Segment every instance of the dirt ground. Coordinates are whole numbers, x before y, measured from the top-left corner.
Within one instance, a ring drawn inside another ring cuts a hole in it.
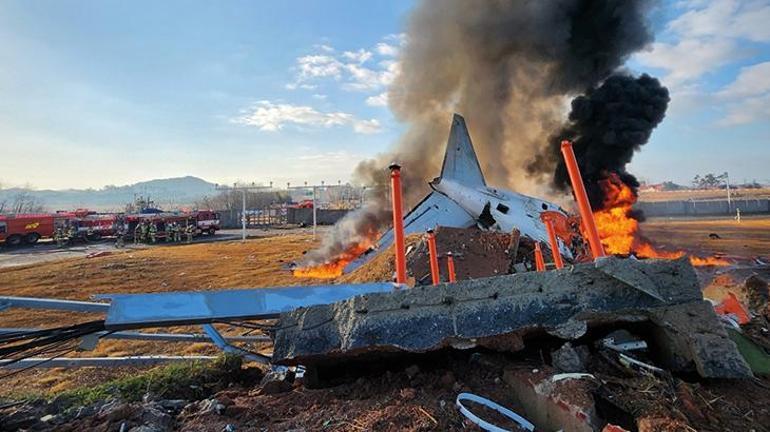
[[[279,286],[313,284],[315,280],[294,278],[287,266],[316,244],[310,234],[284,235],[260,239],[132,250],[94,258],[76,258],[0,270],[0,295],[50,297],[85,300],[98,293],[122,293]],[[415,381],[399,372],[323,390],[310,390],[300,387],[281,395],[258,395],[248,388],[230,396],[242,409],[229,418],[246,427],[272,422],[271,430],[285,430],[299,425],[334,430],[403,430],[409,424],[409,430],[458,430],[464,427],[453,406],[452,397],[461,389],[472,390],[489,396],[505,404],[510,399],[502,392],[497,375],[471,373],[467,377],[457,378],[456,367],[448,365]],[[770,218],[746,218],[739,224],[731,219],[674,220],[658,219],[645,222],[641,230],[655,243],[671,250],[678,249],[746,258],[760,257],[770,262]],[[45,369],[30,371],[3,380],[0,397],[57,392],[82,385],[90,385],[135,372],[132,368],[107,369],[84,368],[80,369]],[[218,351],[209,344],[157,343],[107,340],[101,342],[95,351],[70,354],[85,356],[148,354],[214,354]],[[39,327],[71,324],[99,318],[95,315],[21,310],[0,311],[0,327]],[[186,424],[197,430],[222,430],[205,427],[192,418]],[[200,328],[176,328],[180,332],[200,332]],[[251,348],[269,353],[269,346],[258,346]],[[238,329],[222,329],[225,334],[236,333]],[[719,234],[719,239],[709,238],[710,233]],[[448,372],[456,376],[445,377]]]
[[[726,190],[692,190],[670,191],[642,191],[639,195],[639,200],[651,202],[658,201],[689,200],[689,199],[698,200],[705,200],[726,199]],[[766,198],[770,197],[770,188],[760,188],[756,189],[731,189],[731,198],[735,199],[754,198]]]
[[[705,255],[711,255],[715,254],[742,259],[749,259],[761,256],[764,262],[770,263],[770,217],[766,216],[743,217],[740,223],[731,218],[701,218],[697,219],[687,218],[651,218],[641,224],[641,233],[651,239],[656,246],[661,246],[668,250],[684,250]],[[716,238],[709,234],[716,234]]]

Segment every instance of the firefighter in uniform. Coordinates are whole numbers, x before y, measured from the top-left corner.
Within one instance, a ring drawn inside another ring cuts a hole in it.
[[[181,242],[182,238],[182,233],[183,227],[182,229],[181,223],[175,222],[174,227],[174,241],[177,242]]]
[[[117,227],[115,235],[116,237],[115,247],[117,248],[121,248],[125,247],[125,230],[124,226],[121,222]]]
[[[141,238],[141,229],[142,222],[139,223],[138,222],[134,229],[134,244],[138,244],[140,242]]]
[[[188,220],[188,223],[185,230],[186,234],[187,242],[188,244],[192,242],[194,232],[195,228],[194,225],[190,224]]]
[[[64,246],[65,236],[63,228],[60,226],[55,229],[54,236],[54,240],[56,243],[57,247],[61,248]]]
[[[78,236],[78,229],[75,223],[72,223],[69,228],[67,233],[68,241],[73,245],[75,241]]]
[[[141,242],[146,243],[148,242],[149,228],[149,222],[145,221],[142,221],[141,236]]]
[[[150,242],[154,244],[156,243],[157,225],[155,222],[150,222],[149,225],[148,230]]]
[[[165,242],[172,242],[173,240],[173,222],[166,222],[165,227]]]

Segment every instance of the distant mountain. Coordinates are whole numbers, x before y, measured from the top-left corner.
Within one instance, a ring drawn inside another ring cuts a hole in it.
[[[96,210],[122,210],[126,204],[134,201],[136,197],[140,196],[151,199],[159,207],[166,209],[188,206],[205,195],[212,195],[216,193],[215,184],[193,176],[174,178],[156,179],[125,186],[106,186],[100,189],[35,190],[20,188],[0,189],[0,202],[7,200],[11,201],[21,193],[27,193],[50,211],[61,210],[71,210],[77,208],[86,208]]]

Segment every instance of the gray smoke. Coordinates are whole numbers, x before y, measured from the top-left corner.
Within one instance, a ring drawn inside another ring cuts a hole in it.
[[[553,132],[562,128],[568,99],[595,87],[623,64],[629,56],[653,41],[645,16],[653,0],[493,0],[479,1],[457,0],[423,0],[418,4],[407,24],[407,44],[401,56],[401,70],[388,92],[390,107],[398,119],[408,124],[408,130],[390,152],[356,167],[355,178],[360,182],[379,185],[379,194],[370,208],[350,216],[351,221],[361,217],[381,223],[380,230],[387,227],[387,165],[396,160],[403,166],[405,204],[408,209],[428,192],[427,181],[438,175],[453,111],[464,116],[488,183],[524,192],[543,195],[549,192],[546,173],[534,173],[527,170],[534,154],[540,154]],[[323,248],[311,256],[316,262],[344,251],[352,242],[345,237],[350,231],[337,226],[325,240]]]

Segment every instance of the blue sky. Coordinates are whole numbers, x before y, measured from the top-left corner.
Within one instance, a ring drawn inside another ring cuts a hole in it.
[[[0,11],[0,185],[29,185],[39,188],[93,187],[192,174],[214,182],[229,183],[237,180],[282,183],[346,181],[357,161],[385,150],[404,130],[387,109],[385,91],[398,69],[398,49],[406,42],[402,33],[413,1],[262,1],[196,2],[184,1],[2,1]],[[671,88],[673,100],[668,116],[630,168],[644,180],[688,182],[697,173],[730,171],[732,179],[770,181],[770,25],[769,1],[697,0],[666,2],[655,12],[656,44],[628,61],[630,70],[651,72]]]

